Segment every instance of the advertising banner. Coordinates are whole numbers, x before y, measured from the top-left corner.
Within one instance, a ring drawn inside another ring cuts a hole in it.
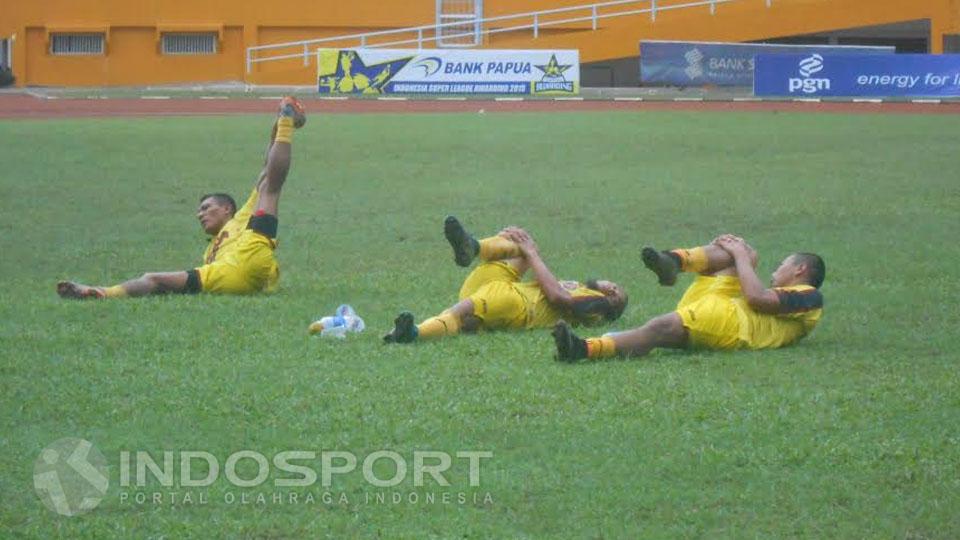
[[[695,42],[660,41],[641,41],[640,46],[640,81],[645,84],[680,86],[699,86],[703,85],[752,87],[754,70],[754,57],[759,54],[891,54],[895,52],[895,47],[827,46]]]
[[[454,95],[459,94],[574,95],[579,93],[580,70],[578,50],[463,50],[449,49],[427,50],[377,49],[318,49],[318,92],[325,94],[421,94]]]
[[[803,55],[757,55],[754,94],[758,96],[829,97],[960,97],[960,55],[905,54],[901,55],[861,56],[807,54]]]

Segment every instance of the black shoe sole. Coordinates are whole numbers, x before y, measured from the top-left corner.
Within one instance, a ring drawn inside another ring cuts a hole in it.
[[[675,284],[679,270],[676,268],[676,264],[665,255],[651,247],[644,247],[641,254],[643,262],[645,266],[656,274],[660,285],[665,286],[671,286]]]
[[[398,343],[412,343],[416,338],[416,333],[414,327],[414,316],[409,312],[401,312],[394,321],[395,325],[393,333],[395,342]]]
[[[558,321],[555,325],[551,333],[554,339],[557,352],[554,358],[558,361],[568,363],[572,363],[578,360],[572,353],[573,345],[573,337],[571,329],[565,321]]]
[[[465,267],[469,266],[477,254],[471,241],[473,240],[454,216],[446,216],[444,223],[444,235],[454,251],[455,261],[458,266]]]

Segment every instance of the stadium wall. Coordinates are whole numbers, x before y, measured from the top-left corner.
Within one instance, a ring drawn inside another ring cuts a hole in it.
[[[233,80],[238,81],[246,79],[245,54],[247,46],[419,25],[434,21],[434,3],[393,0],[342,2],[327,0],[288,0],[280,4],[248,0],[198,0],[191,2],[176,0],[152,0],[133,2],[122,0],[46,0],[42,2],[0,0],[0,38],[13,38],[13,68],[19,85],[94,86],[135,85]],[[170,55],[161,53],[161,35],[172,33],[216,33],[217,47],[216,54]],[[94,33],[104,35],[103,54],[81,55],[51,55],[51,37],[58,34]],[[300,84],[304,81],[288,80],[283,82]]]
[[[136,2],[117,0],[49,0],[42,2],[1,0],[5,5],[0,10],[0,38],[12,38],[13,69],[19,85],[93,86],[162,84],[233,80],[261,84],[311,84],[315,77],[315,65],[306,66],[298,59],[256,64],[251,74],[246,73],[245,50],[250,46],[429,24],[435,20],[434,1],[387,0],[348,2],[325,0],[289,0],[279,5],[250,0],[151,0]],[[498,34],[485,38],[485,48],[579,48],[582,63],[636,57],[640,39],[749,41],[921,19],[930,20],[930,52],[939,53],[960,31],[960,0],[928,0],[920,3],[900,0],[770,0],[739,0],[718,6],[713,16],[707,7],[659,12],[655,24],[647,14],[602,20],[598,31],[592,31],[589,23],[573,23],[542,30],[538,39],[533,39],[532,31]],[[181,55],[163,54],[161,36],[171,33],[216,34],[215,54]],[[590,0],[485,0],[486,17],[582,5]],[[51,53],[52,36],[93,32],[104,36],[102,55],[55,55]],[[682,0],[658,0],[662,7]]]

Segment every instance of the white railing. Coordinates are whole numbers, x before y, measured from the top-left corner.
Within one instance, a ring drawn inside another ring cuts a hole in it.
[[[655,21],[659,13],[672,10],[709,6],[711,15],[715,13],[717,5],[738,0],[693,0],[665,3],[670,0],[616,0],[585,5],[486,18],[477,20],[482,36],[521,31],[531,31],[534,38],[538,38],[542,28],[557,25],[590,22],[592,31],[598,29],[599,21],[611,18],[647,14]],[[302,58],[304,66],[309,66],[315,50],[335,43],[344,46],[373,48],[382,47],[415,45],[417,49],[422,49],[425,43],[435,42],[439,39],[467,38],[474,36],[473,32],[460,34],[447,34],[440,32],[445,28],[463,26],[463,21],[437,24],[275,44],[248,47],[246,51],[246,63],[247,73],[251,72],[255,63]],[[262,52],[298,48],[298,52],[261,57]],[[642,8],[603,12],[611,8],[626,7],[640,4],[647,6]],[[384,38],[413,34],[417,37],[387,41],[378,41]],[[585,15],[554,19],[558,15],[567,15],[575,12],[589,12]],[[497,25],[520,19],[524,24],[499,27]],[[768,8],[772,0],[765,0]]]
[[[438,28],[436,41],[436,46],[444,48],[470,48],[479,46],[482,41],[481,31],[483,15],[483,0],[436,0],[435,12],[436,16],[435,23]],[[445,36],[450,34],[462,36],[465,31],[470,33],[470,37],[453,41]],[[442,26],[448,22],[460,23],[452,28]]]

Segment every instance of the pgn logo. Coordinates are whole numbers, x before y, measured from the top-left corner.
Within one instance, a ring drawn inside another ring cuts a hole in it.
[[[811,75],[818,73],[824,69],[824,60],[822,56],[818,54],[814,54],[809,57],[802,59],[799,64],[799,72],[802,77],[792,78],[788,79],[788,88],[790,93],[794,93],[799,91],[808,94],[812,94],[826,90],[830,90],[831,86],[831,81],[827,78],[811,78]]]
[[[802,60],[799,64],[799,72],[804,77],[808,77],[823,70],[823,57],[818,54],[813,54],[813,55]]]

